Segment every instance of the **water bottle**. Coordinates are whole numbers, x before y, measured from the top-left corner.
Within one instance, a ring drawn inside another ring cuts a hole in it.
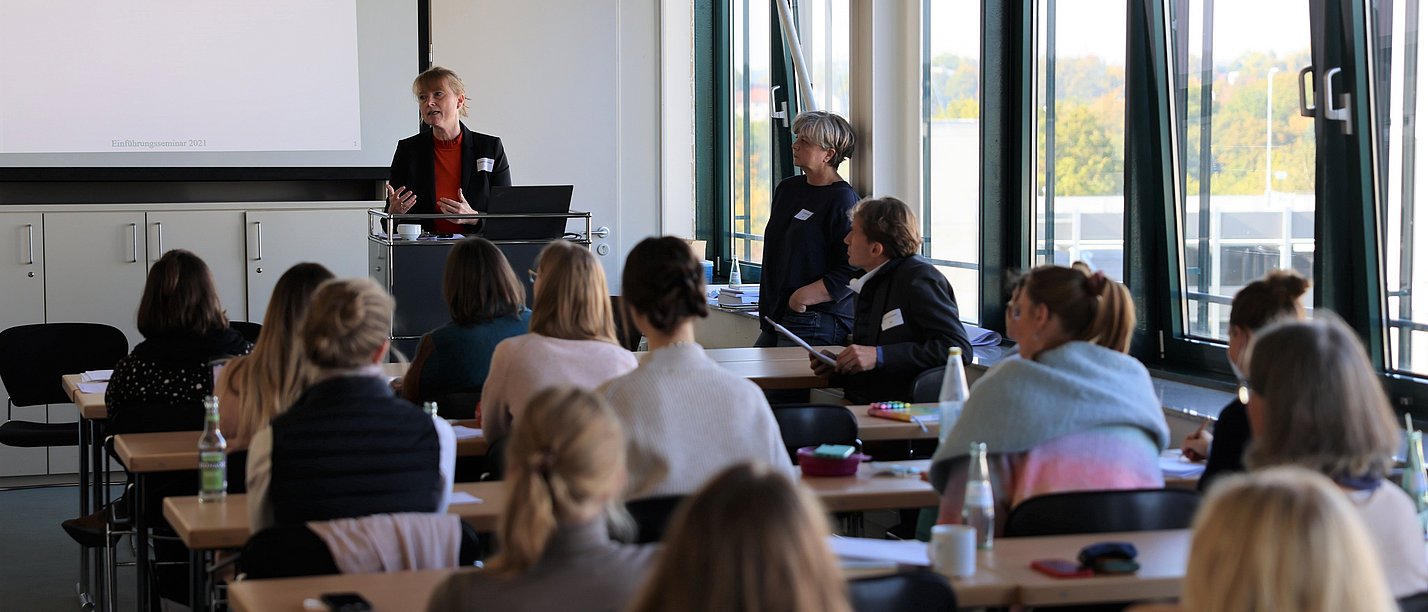
[[[205,421],[203,433],[198,443],[200,484],[199,502],[217,502],[226,499],[227,490],[226,469],[226,441],[219,428],[218,399],[210,394],[204,399]]]
[[[947,436],[960,416],[964,403],[970,395],[962,358],[962,351],[960,347],[951,347],[948,352],[948,356],[941,385],[939,400],[939,443],[945,443]]]
[[[736,286],[741,284],[741,274],[739,262],[736,253],[732,257],[732,264],[729,276],[729,286]]]
[[[1420,529],[1428,528],[1428,474],[1425,474],[1425,464],[1422,441],[1422,431],[1414,430],[1411,415],[1405,415],[1405,421],[1408,427],[1407,434],[1407,465],[1401,480],[1401,486],[1408,494],[1410,498],[1414,501],[1420,524]]]
[[[970,446],[969,470],[962,513],[963,523],[974,528],[976,532],[977,548],[988,549],[992,548],[995,519],[994,498],[989,473],[985,443],[973,442]]]

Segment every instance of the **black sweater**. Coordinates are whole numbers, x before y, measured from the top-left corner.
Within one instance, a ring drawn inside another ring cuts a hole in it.
[[[759,313],[780,322],[788,309],[788,300],[796,290],[821,278],[833,301],[809,306],[807,310],[832,314],[852,326],[852,294],[846,285],[858,269],[848,264],[847,248],[843,241],[851,227],[849,213],[860,198],[848,183],[841,181],[825,186],[809,186],[805,176],[795,176],[780,183],[774,193],[768,224],[765,229]],[[761,329],[772,331],[772,327],[761,319]]]

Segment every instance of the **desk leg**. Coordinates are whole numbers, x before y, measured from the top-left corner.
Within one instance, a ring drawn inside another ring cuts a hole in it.
[[[204,612],[208,611],[209,597],[206,576],[206,551],[189,549],[190,577],[190,607],[193,612]]]
[[[135,530],[134,534],[136,554],[137,596],[138,610],[145,612],[151,609],[149,595],[150,580],[149,571],[149,550],[145,483],[146,475],[138,472],[135,476],[135,513],[134,520]]]
[[[77,425],[79,469],[79,503],[80,517],[88,516],[91,512],[90,507],[90,484],[91,480],[90,465],[88,454],[90,446],[90,433],[87,422],[81,416],[78,420]],[[79,594],[82,607],[92,602],[91,593],[94,583],[91,579],[90,563],[91,551],[80,548],[80,573]]]
[[[108,475],[105,471],[104,455],[105,451],[102,433],[102,419],[86,419],[84,423],[88,430],[89,442],[90,476],[91,486],[91,506],[96,512],[105,509],[107,501]],[[107,574],[105,548],[94,548],[92,561],[94,568],[92,584],[96,585],[93,590],[100,609],[109,610],[108,588],[112,585],[106,578]],[[106,542],[104,546],[110,546],[113,542]],[[108,517],[107,512],[104,516],[107,522]]]

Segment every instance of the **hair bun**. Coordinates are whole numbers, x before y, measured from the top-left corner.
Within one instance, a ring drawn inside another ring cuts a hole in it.
[[[1108,280],[1103,272],[1098,270],[1086,276],[1085,286],[1088,293],[1095,295],[1099,295],[1105,290]]]

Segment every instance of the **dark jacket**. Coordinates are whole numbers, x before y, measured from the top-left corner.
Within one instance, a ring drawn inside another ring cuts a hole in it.
[[[945,366],[949,347],[962,347],[964,363],[971,363],[972,351],[967,334],[959,318],[957,305],[953,291],[945,276],[923,257],[914,255],[909,257],[889,260],[862,288],[855,301],[852,344],[881,347],[882,364],[873,370],[854,375],[835,377],[834,384],[841,383],[848,397],[856,403],[893,400],[911,401],[911,387],[916,376],[927,368]]]
[[[805,176],[795,176],[781,182],[775,190],[765,231],[759,308],[761,329],[772,332],[772,326],[761,318],[766,316],[782,323],[789,312],[788,300],[797,289],[821,279],[831,298],[828,302],[807,306],[808,311],[832,315],[851,325],[852,295],[846,284],[857,272],[857,268],[848,264],[847,248],[843,241],[850,229],[849,213],[860,197],[848,183],[842,181],[824,186],[809,186]]]
[[[204,335],[174,334],[147,338],[116,364],[105,395],[109,420],[108,434],[195,430],[203,429],[203,399],[212,392],[212,371],[209,363],[213,358],[247,354],[253,347],[237,331],[227,328]]]
[[[1244,455],[1249,443],[1252,438],[1245,405],[1235,398],[1221,412],[1213,428],[1213,440],[1205,470],[1198,482],[1198,489],[1205,492],[1217,477],[1246,471]]]
[[[271,479],[268,490],[276,525],[399,512],[434,512],[439,506],[444,482],[440,473],[440,443],[431,417],[409,402],[393,396],[383,377],[343,376],[319,382],[304,392],[290,409],[272,420]]]
[[[511,186],[510,168],[501,141],[498,137],[472,132],[462,123],[461,127],[462,137],[462,172],[461,189],[469,205],[476,211],[486,211],[491,186]],[[408,214],[440,214],[436,207],[435,167],[432,131],[424,126],[420,133],[398,142],[390,170],[389,181],[393,188],[405,187],[416,195],[416,201]],[[476,170],[476,161],[481,158],[493,159],[493,166],[490,172]]]

